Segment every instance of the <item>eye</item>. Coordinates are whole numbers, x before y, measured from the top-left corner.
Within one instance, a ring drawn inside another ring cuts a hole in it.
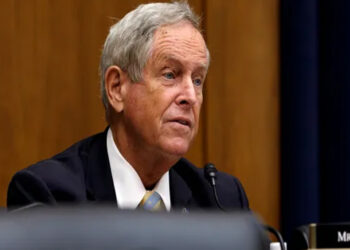
[[[175,79],[175,74],[172,72],[167,72],[162,75],[165,77],[165,78],[170,80],[171,79]]]
[[[198,78],[193,80],[194,85],[199,86],[202,84],[202,80]]]

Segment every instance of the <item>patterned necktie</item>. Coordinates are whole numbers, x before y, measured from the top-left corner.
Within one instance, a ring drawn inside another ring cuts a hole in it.
[[[155,191],[146,191],[146,193],[141,201],[138,206],[138,208],[148,211],[165,211],[166,209],[164,204],[162,200],[160,195]]]

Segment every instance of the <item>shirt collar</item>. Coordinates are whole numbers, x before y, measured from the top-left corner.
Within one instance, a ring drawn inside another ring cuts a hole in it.
[[[122,209],[135,209],[138,205],[146,192],[146,190],[140,178],[135,170],[124,157],[123,157],[114,141],[112,132],[110,127],[107,133],[107,151],[112,173],[113,182],[117,200],[118,207]],[[170,197],[169,176],[169,171],[167,171],[161,178],[158,182],[153,190],[159,193],[164,203],[167,210],[169,211],[171,207]]]

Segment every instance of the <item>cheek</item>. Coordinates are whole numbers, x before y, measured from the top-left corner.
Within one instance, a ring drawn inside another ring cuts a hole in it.
[[[146,125],[143,123],[152,124],[157,123],[163,112],[164,106],[162,96],[157,93],[158,91],[151,92],[147,92],[143,90],[136,90],[128,96],[127,105],[125,109],[125,116],[131,116],[134,122],[142,123],[139,125]],[[147,126],[150,128],[151,126]]]
[[[202,103],[203,99],[202,95],[200,95],[197,100],[197,103],[195,107],[194,106],[196,118],[198,119],[200,114],[201,108]]]
[[[147,105],[145,96],[136,88],[135,88],[131,91],[130,91],[125,100],[124,114],[125,118],[130,122],[135,125],[134,126],[141,122],[147,117],[145,112]]]
[[[170,89],[164,88],[160,88],[150,94],[149,101],[150,109],[152,109],[153,110],[155,115],[161,118],[165,113],[171,106],[171,105],[174,101],[175,92]]]

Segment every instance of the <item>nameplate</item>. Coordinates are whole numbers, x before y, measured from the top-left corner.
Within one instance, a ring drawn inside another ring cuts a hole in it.
[[[310,229],[309,241],[310,243],[309,245],[310,249],[350,249],[350,223],[332,224],[311,224],[309,229]]]

